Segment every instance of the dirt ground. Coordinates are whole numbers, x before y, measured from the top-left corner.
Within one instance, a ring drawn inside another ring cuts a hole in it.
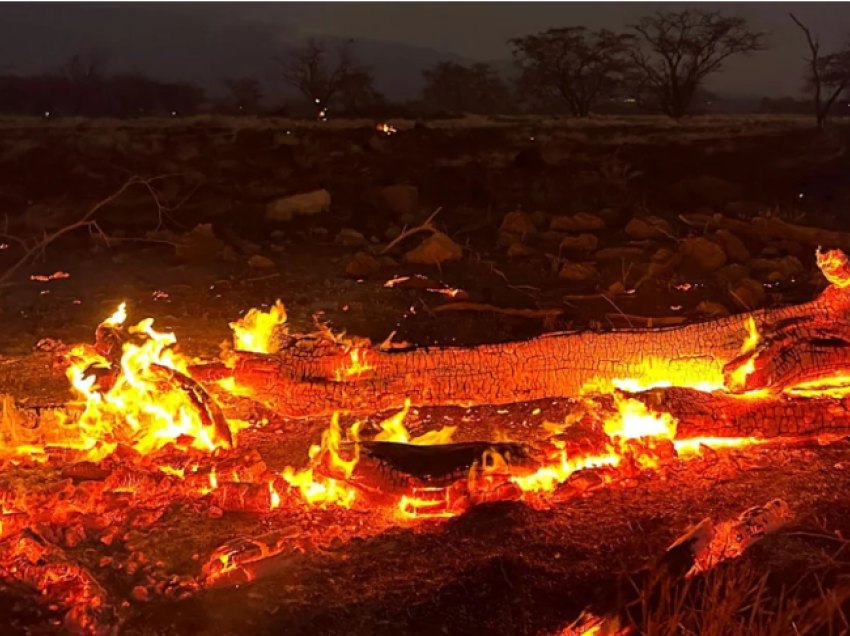
[[[293,332],[313,331],[315,316],[335,330],[381,342],[388,336],[417,345],[464,345],[522,339],[553,330],[623,328],[639,317],[705,320],[713,313],[810,300],[826,283],[815,266],[814,246],[740,236],[745,255],[727,247],[720,267],[697,265],[692,253],[654,272],[660,250],[675,259],[690,238],[723,243],[713,232],[681,223],[682,213],[722,214],[742,221],[761,216],[848,232],[848,129],[841,122],[818,134],[805,119],[707,118],[674,125],[656,119],[601,119],[588,122],[521,120],[415,123],[397,121],[398,134],[381,135],[370,121],[321,127],[293,122],[227,121],[1,123],[0,200],[5,216],[0,273],[46,235],[74,222],[133,175],[158,178],[134,188],[95,216],[96,223],[52,243],[1,286],[0,379],[3,389],[25,404],[58,404],[71,397],[63,373],[53,368],[42,339],[89,343],[99,322],[125,300],[132,320],[153,316],[157,328],[175,331],[183,352],[209,359],[230,336],[228,324],[249,309],[283,300]],[[362,528],[355,512],[323,511],[298,516],[228,514],[218,520],[175,507],[149,542],[176,571],[192,571],[222,541],[287,525],[342,529],[338,538],[302,555],[282,555],[254,584],[202,592],[187,600],[129,604],[120,633],[135,636],[269,634],[555,634],[614,586],[621,574],[636,572],[689,526],[707,516],[720,521],[781,496],[795,511],[793,528],[760,544],[745,557],[783,583],[796,582],[805,572],[839,581],[848,567],[832,556],[850,531],[850,445],[839,443],[732,453],[741,470],[718,469],[710,457],[542,511],[517,503],[485,504],[456,519]],[[534,417],[531,405],[479,410],[460,425],[460,440],[487,439],[498,429],[519,440],[536,438],[543,419],[564,420],[565,403],[545,403]],[[271,467],[302,463],[326,422],[279,421],[240,437],[240,445],[258,448]],[[422,223],[438,208],[434,225],[464,249],[461,258],[434,265],[405,263],[405,254],[428,236],[421,232],[384,251],[401,229]],[[0,617],[15,634],[54,633],[51,615],[20,589],[6,587],[0,594]],[[454,301],[427,289],[384,285],[389,278],[418,275],[465,293],[468,300],[504,309],[557,309],[558,316],[523,318],[490,311],[438,310]],[[331,193],[330,210],[283,223],[266,219],[267,206],[280,198],[320,189]],[[559,230],[553,219],[580,213],[602,218],[604,227],[587,231]],[[423,430],[467,415],[460,409],[422,410],[412,425]],[[389,200],[383,187],[415,185],[417,201],[403,210]],[[665,231],[647,237],[625,230],[631,219],[662,218]],[[345,273],[353,258],[366,253],[378,263],[367,275]],[[592,263],[595,274],[579,281],[562,275],[569,263]],[[563,239],[586,233],[597,237],[592,249],[564,248]],[[180,248],[197,225],[208,224],[214,238]],[[521,235],[502,224],[507,214],[519,211],[529,230]],[[104,575],[104,584],[126,599],[119,576]],[[46,282],[29,278],[56,272],[71,275]],[[257,268],[255,254],[271,261]],[[741,298],[741,280],[752,292]]]

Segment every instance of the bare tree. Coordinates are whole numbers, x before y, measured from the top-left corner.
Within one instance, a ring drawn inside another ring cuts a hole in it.
[[[60,73],[73,82],[78,83],[89,82],[95,80],[101,80],[105,76],[110,59],[109,53],[105,50],[94,47],[77,53],[73,55],[64,63],[60,69]]]
[[[317,39],[309,39],[303,47],[292,49],[284,62],[283,79],[286,84],[296,89],[315,105],[320,118],[324,118],[332,100],[340,91],[352,73],[359,71],[350,48],[350,40],[337,49],[335,59],[331,59],[325,44]]]
[[[256,113],[259,109],[263,96],[262,87],[258,79],[251,77],[225,79],[224,83],[230,94],[230,99],[235,109],[242,113]]]
[[[811,57],[804,58],[808,65],[806,76],[806,82],[813,95],[813,101],[818,129],[823,128],[826,123],[827,117],[834,103],[850,85],[850,42],[846,42],[841,50],[834,53],[823,55],[820,51],[820,41],[818,36],[812,34],[810,30],[795,16],[789,13],[790,18],[805,34],[810,51]]]
[[[635,97],[645,104],[658,109],[677,120],[689,112],[694,96],[707,76],[722,70],[723,64],[730,56],[764,50],[764,34],[751,30],[744,17],[724,16],[721,12],[689,9],[679,12],[658,12],[641,20],[631,27],[637,35],[631,55],[635,68]]]
[[[426,82],[423,93],[423,99],[429,107],[456,113],[473,113],[486,114],[504,110],[509,107],[509,91],[503,80],[491,66],[482,63],[466,66],[448,61],[439,62],[433,67],[422,71],[423,78]]]
[[[522,93],[541,98],[554,98],[566,105],[574,116],[586,117],[601,97],[613,94],[628,65],[627,50],[633,37],[604,30],[589,33],[585,27],[566,27],[549,30],[508,41],[514,48],[513,54],[522,73],[517,84]]]

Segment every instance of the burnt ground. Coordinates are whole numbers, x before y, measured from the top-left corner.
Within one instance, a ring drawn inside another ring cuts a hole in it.
[[[729,270],[698,267],[688,258],[642,283],[635,293],[599,295],[618,283],[629,290],[646,276],[653,255],[664,248],[676,255],[685,238],[711,234],[679,223],[678,214],[703,211],[743,219],[759,215],[847,231],[847,130],[840,124],[818,135],[805,120],[714,118],[674,126],[655,120],[445,122],[414,126],[400,123],[397,136],[378,136],[371,123],[315,127],[290,122],[217,121],[4,123],[0,143],[0,197],[9,236],[33,239],[71,223],[133,175],[169,175],[151,184],[166,213],[159,214],[150,193],[141,185],[97,215],[98,229],[83,229],[56,242],[2,287],[0,340],[2,390],[28,403],[56,403],[68,398],[65,379],[48,354],[33,350],[42,338],[89,342],[96,326],[121,301],[128,301],[131,319],[154,316],[156,327],[175,330],[184,352],[210,358],[229,335],[227,324],[249,308],[283,299],[294,331],[311,331],[316,313],[334,329],[381,341],[394,330],[397,340],[419,344],[470,344],[527,338],[550,330],[625,327],[621,314],[705,320],[704,300],[742,311]],[[549,634],[564,626],[623,572],[633,572],[659,553],[690,524],[708,516],[720,520],[776,497],[786,498],[796,513],[795,529],[814,534],[850,532],[846,491],[850,449],[840,443],[831,446],[746,451],[737,471],[702,460],[543,511],[511,502],[482,506],[457,519],[359,532],[356,513],[316,513],[294,520],[305,527],[341,526],[341,537],[302,556],[279,557],[268,576],[249,586],[203,592],[188,600],[130,604],[122,633],[131,634],[310,634]],[[825,285],[814,265],[812,246],[742,238],[748,253],[739,263],[764,292],[744,304],[774,305],[810,299]],[[160,533],[150,538],[169,562],[191,571],[217,545],[241,534],[255,534],[293,520],[230,514],[215,521],[175,510]],[[747,557],[788,585],[810,570],[834,577],[845,567],[828,559],[843,543],[786,533],[760,543]],[[435,265],[408,265],[403,258],[425,235],[404,240],[368,277],[347,276],[347,264],[360,252],[379,253],[401,226],[421,223],[439,206],[436,225],[464,248],[463,259]],[[440,313],[436,308],[450,301],[424,289],[384,288],[386,279],[420,274],[468,293],[470,300],[503,308],[557,308],[562,314],[547,320],[510,317],[486,311]],[[245,435],[273,467],[302,462],[325,423],[276,422],[271,429]],[[477,425],[461,426],[460,439],[484,438],[498,427],[521,439],[536,436],[538,418],[561,419],[564,407],[550,404],[536,420],[521,406],[522,418],[485,409]],[[330,211],[281,223],[265,220],[265,207],[277,198],[323,188],[332,194]],[[573,232],[549,230],[552,217],[584,212],[604,219],[597,246],[584,252],[566,253],[558,244]],[[0,607],[24,633],[50,629],[23,595],[11,590]],[[419,204],[401,214],[381,202],[380,187],[400,184],[417,186]],[[185,254],[173,245],[199,223],[209,223],[218,243]],[[647,239],[626,234],[627,222],[652,215],[667,220],[670,232]],[[528,236],[506,237],[499,230],[506,212],[526,211],[536,230]],[[583,282],[559,277],[564,260],[593,263],[597,274]],[[0,254],[0,271],[22,257],[16,238]],[[344,228],[362,233],[357,245],[340,245]],[[28,277],[67,271],[71,277],[44,283]],[[258,269],[247,262],[256,252],[272,260],[272,266]],[[637,251],[599,258],[601,249],[637,246]],[[507,255],[511,241],[529,247],[518,256]],[[788,255],[800,262],[788,271],[777,262]]]

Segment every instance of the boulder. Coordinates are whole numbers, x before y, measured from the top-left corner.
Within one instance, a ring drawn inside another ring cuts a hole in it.
[[[563,238],[560,244],[560,249],[564,251],[579,252],[592,252],[597,248],[599,241],[597,237],[592,234],[584,233],[577,236],[568,236]]]
[[[621,260],[632,261],[639,259],[643,256],[643,249],[636,247],[611,247],[600,250],[595,254],[595,258],[600,261],[609,260]]]
[[[527,257],[535,254],[536,252],[534,249],[520,242],[514,242],[508,247],[507,255],[512,258]]]
[[[593,263],[565,262],[561,269],[559,275],[562,278],[573,281],[586,281],[594,279],[599,275]]]
[[[750,276],[750,267],[735,263],[724,266],[715,273],[717,280],[726,287],[732,286],[745,279]]]
[[[393,185],[377,189],[373,191],[371,197],[373,205],[380,211],[387,212],[394,216],[399,217],[418,214],[420,205],[418,187],[410,185]]]
[[[407,263],[420,264],[440,264],[447,261],[461,259],[463,255],[463,248],[445,234],[437,232],[423,241],[419,246],[406,254],[405,259]]]
[[[532,235],[538,231],[531,214],[520,211],[514,211],[506,214],[500,227],[500,232],[505,232],[521,236]]]
[[[725,251],[716,243],[703,237],[684,239],[680,245],[680,252],[684,258],[683,263],[684,267],[702,273],[710,273],[719,269],[725,265],[727,261],[727,257]]]
[[[374,274],[380,270],[382,266],[380,261],[372,255],[367,252],[359,252],[354,257],[347,265],[345,271],[347,276],[355,278],[365,278]]]
[[[363,246],[368,245],[368,241],[362,233],[356,230],[349,228],[343,228],[336,236],[334,240],[335,244],[346,246]]]
[[[762,284],[756,280],[748,278],[741,281],[732,287],[730,291],[733,301],[740,309],[747,311],[754,310],[762,306],[766,299],[766,293]]]
[[[199,224],[190,231],[181,235],[174,235],[169,232],[147,233],[149,237],[156,238],[160,237],[175,243],[175,254],[179,260],[195,261],[216,258],[226,247],[225,242],[214,235],[211,224]]]
[[[697,306],[695,310],[698,315],[710,318],[719,318],[728,316],[730,312],[727,307],[720,303],[711,301],[701,301]]]
[[[648,217],[636,217],[631,219],[625,227],[625,232],[629,237],[637,240],[641,240],[663,238],[672,236],[673,232],[673,228],[665,219],[655,216]]]
[[[749,250],[740,238],[726,230],[721,229],[714,234],[717,241],[721,246],[726,254],[729,261],[733,263],[745,263],[750,260],[751,256]]]
[[[277,199],[269,203],[266,208],[266,218],[273,221],[286,222],[290,221],[297,216],[311,216],[329,210],[331,202],[330,192],[323,189]]]
[[[602,218],[596,215],[585,213],[580,213],[570,216],[555,216],[551,218],[550,229],[555,230],[581,232],[600,230],[604,228],[605,224]]]
[[[276,263],[267,257],[260,255],[253,255],[248,261],[248,265],[253,268],[260,269],[271,269],[276,268]]]

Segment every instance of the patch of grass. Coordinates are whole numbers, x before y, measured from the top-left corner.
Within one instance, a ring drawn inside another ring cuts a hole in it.
[[[790,595],[783,590],[777,591],[767,584],[769,577],[744,564],[730,564],[714,568],[704,576],[678,581],[667,579],[654,581],[641,590],[639,599],[625,610],[625,624],[638,636],[799,636],[819,634],[846,634],[849,626],[840,606],[850,598],[850,587],[826,591],[818,585],[812,585],[817,591],[808,599]]]

